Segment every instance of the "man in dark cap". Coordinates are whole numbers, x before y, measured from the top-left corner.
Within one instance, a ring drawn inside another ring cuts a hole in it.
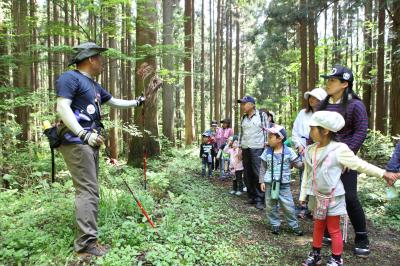
[[[109,247],[99,244],[97,236],[97,223],[99,196],[98,169],[99,165],[99,147],[105,142],[101,133],[103,129],[101,121],[101,105],[105,103],[116,108],[129,108],[141,105],[145,99],[142,95],[135,100],[126,100],[116,99],[93,79],[103,70],[103,57],[101,53],[107,50],[91,42],[87,42],[74,47],[74,54],[69,65],[76,65],[76,69],[65,72],[56,80],[57,112],[63,123],[60,130],[62,139],[62,144],[59,149],[62,154],[73,179],[74,186],[76,190],[75,199],[76,221],[78,229],[77,236],[74,245],[75,250],[79,256],[104,256],[108,251]]]

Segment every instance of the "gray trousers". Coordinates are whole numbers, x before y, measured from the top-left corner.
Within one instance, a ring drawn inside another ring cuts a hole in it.
[[[61,145],[59,149],[63,156],[69,170],[72,176],[73,182],[75,189],[75,205],[77,230],[77,237],[74,243],[74,248],[77,252],[82,251],[90,244],[97,240],[97,224],[99,197],[98,171],[99,169],[99,149],[88,145],[76,144],[72,144],[68,145]]]

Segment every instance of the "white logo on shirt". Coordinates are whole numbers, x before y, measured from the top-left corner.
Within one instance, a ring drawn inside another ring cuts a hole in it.
[[[95,113],[96,110],[94,105],[91,104],[87,106],[87,110],[86,110],[90,115],[91,113],[91,115]]]

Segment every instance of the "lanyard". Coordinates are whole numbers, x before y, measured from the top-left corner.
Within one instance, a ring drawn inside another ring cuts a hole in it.
[[[279,181],[281,184],[283,173],[284,156],[284,149],[285,145],[282,146],[282,151],[281,166],[280,177]],[[274,156],[274,148],[272,151],[271,169],[271,183],[274,179],[274,166],[273,162]]]

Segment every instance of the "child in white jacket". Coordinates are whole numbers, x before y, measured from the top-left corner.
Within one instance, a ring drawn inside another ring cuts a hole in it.
[[[381,169],[362,160],[353,153],[346,144],[334,141],[334,134],[344,127],[345,121],[343,117],[338,112],[324,111],[318,111],[312,115],[310,123],[311,130],[310,135],[314,143],[306,148],[304,163],[304,172],[301,187],[300,202],[304,202],[309,195],[309,208],[314,212],[313,250],[302,264],[307,266],[321,264],[321,256],[320,254],[325,227],[327,227],[332,239],[332,255],[329,259],[328,264],[332,266],[343,265],[343,260],[341,257],[343,249],[343,243],[340,228],[340,216],[346,214],[345,191],[340,177],[344,168],[347,168],[378,177],[383,177],[390,183],[397,178],[397,174],[385,172],[385,170]]]

